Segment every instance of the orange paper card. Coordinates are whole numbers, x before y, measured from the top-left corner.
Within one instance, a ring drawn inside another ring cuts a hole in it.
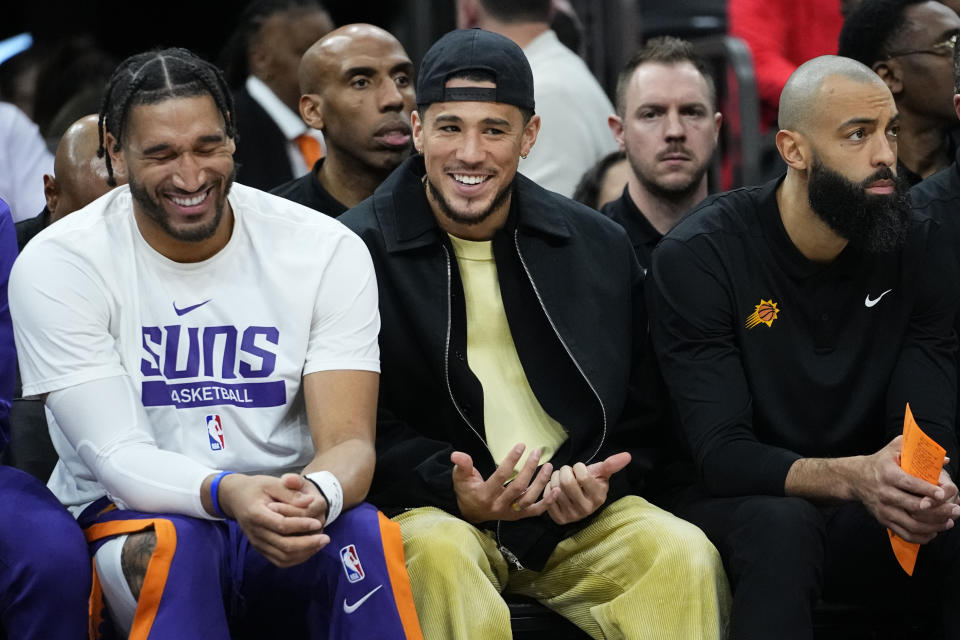
[[[924,433],[914,419],[908,403],[906,407],[903,430],[903,437],[900,467],[909,474],[934,484],[938,484],[941,470],[945,459],[945,449]],[[895,556],[905,572],[912,576],[919,549],[919,544],[907,542],[888,529],[888,533]]]

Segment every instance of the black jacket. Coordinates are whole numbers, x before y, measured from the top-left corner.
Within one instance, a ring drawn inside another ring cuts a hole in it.
[[[269,115],[244,88],[234,92],[235,120],[237,131],[236,151],[233,158],[237,164],[236,182],[263,190],[268,191],[295,178],[288,153],[288,141],[281,130]]]
[[[504,306],[517,351],[534,394],[547,412],[567,429],[568,439],[551,460],[556,467],[581,461],[589,464],[626,449],[635,456],[629,468],[612,477],[607,502],[635,492],[653,454],[640,446],[648,442],[642,432],[657,419],[656,397],[647,400],[646,365],[650,365],[640,269],[624,230],[585,206],[545,190],[518,174],[508,224],[494,235],[493,245]],[[485,444],[482,387],[466,363],[466,316],[461,282],[450,242],[435,221],[422,187],[423,161],[419,156],[407,160],[365,201],[338,218],[364,240],[372,254],[378,277],[381,319],[381,378],[377,468],[369,500],[387,512],[432,505],[459,516],[451,478],[453,449],[469,453],[485,478],[497,467]],[[516,522],[485,523],[484,528],[495,530],[502,550],[530,568],[541,569],[557,542],[586,525],[586,520],[560,528],[545,515]]]
[[[960,148],[958,148],[954,162],[950,165],[912,187],[909,192],[912,206],[916,212],[927,215],[938,221],[952,249],[951,253],[956,260],[957,274],[960,275]],[[960,386],[958,386],[957,405],[957,413],[958,421],[954,423],[960,426]],[[960,337],[960,316],[958,316],[954,325],[955,330]],[[950,277],[944,276],[944,280],[950,282]]]

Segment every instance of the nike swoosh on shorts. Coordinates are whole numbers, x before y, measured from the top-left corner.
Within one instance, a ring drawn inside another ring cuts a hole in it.
[[[352,605],[348,604],[346,598],[344,598],[343,605],[343,609],[345,613],[350,614],[357,610],[361,605],[377,591],[384,586],[381,584],[369,592],[353,604]]]

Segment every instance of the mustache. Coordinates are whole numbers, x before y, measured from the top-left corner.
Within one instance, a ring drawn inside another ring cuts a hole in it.
[[[677,143],[671,145],[656,155],[656,160],[663,160],[666,156],[676,154],[682,154],[692,158],[695,154],[688,148],[681,144],[675,144]]]
[[[860,183],[860,186],[864,188],[877,181],[886,180],[896,183],[898,179],[890,167],[886,166],[882,166],[876,172],[869,176]]]
[[[498,172],[492,169],[483,167],[480,164],[473,166],[459,164],[455,165],[444,166],[442,170],[445,173],[478,173],[490,176],[494,175]]]
[[[164,191],[170,195],[181,197],[191,197],[205,192],[215,187],[219,184],[220,180],[213,180],[205,183],[196,189],[195,190],[189,191],[176,187],[170,187]]]

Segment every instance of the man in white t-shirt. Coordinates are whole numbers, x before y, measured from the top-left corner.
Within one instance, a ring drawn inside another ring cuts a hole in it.
[[[119,65],[107,87],[102,114],[108,170],[125,169],[130,186],[118,188],[36,237],[16,265],[11,280],[11,303],[26,395],[45,395],[52,438],[61,458],[48,485],[78,518],[95,555],[97,575],[114,622],[133,637],[225,638],[239,625],[257,635],[258,624],[277,637],[298,637],[309,631],[339,638],[420,637],[396,527],[363,501],[374,469],[373,441],[379,365],[377,292],[372,263],[362,243],[338,223],[300,206],[233,182],[234,129],[230,94],[216,68],[181,48],[137,54]],[[92,625],[100,625],[101,610],[95,602]]]

